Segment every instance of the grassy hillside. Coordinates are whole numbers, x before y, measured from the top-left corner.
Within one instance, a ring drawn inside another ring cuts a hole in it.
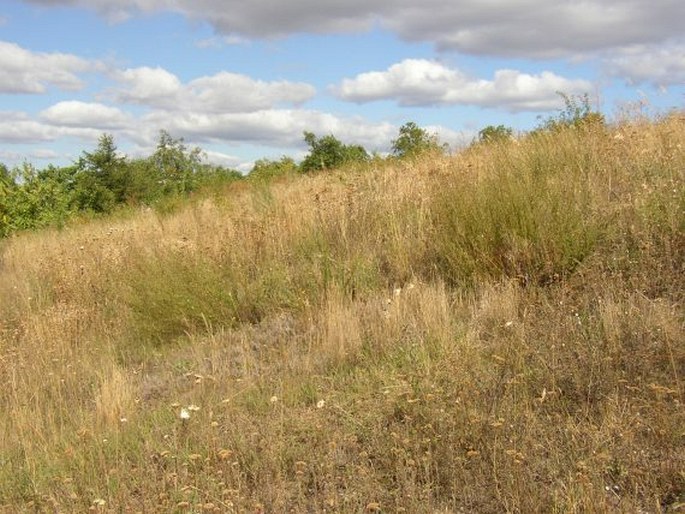
[[[13,512],[681,512],[685,507],[685,183],[685,118],[675,115],[657,122],[632,122],[610,129],[590,127],[544,132],[518,141],[477,145],[454,157],[429,157],[285,179],[269,184],[237,183],[211,198],[197,199],[169,215],[144,210],[134,217],[22,235],[0,243],[0,407],[0,512]]]

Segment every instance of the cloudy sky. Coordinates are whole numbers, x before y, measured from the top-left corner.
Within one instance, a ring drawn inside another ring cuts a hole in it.
[[[304,129],[322,135],[331,133],[346,143],[361,144],[370,151],[387,152],[400,126],[410,120],[437,133],[454,147],[471,140],[484,125],[503,124],[521,130],[529,129],[564,105],[557,93],[586,94],[611,119],[640,105],[652,114],[685,106],[685,0],[47,0],[2,0],[0,4],[0,161],[11,166],[26,160],[41,168],[49,163],[67,164],[92,147],[103,132],[113,134],[121,151],[132,156],[149,155],[161,129],[205,150],[211,161],[246,170],[257,157],[302,156],[306,150],[302,136]]]

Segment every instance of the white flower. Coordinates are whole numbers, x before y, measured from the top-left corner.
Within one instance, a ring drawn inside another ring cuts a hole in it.
[[[180,418],[184,421],[190,419],[190,413],[188,409],[184,408],[182,408],[180,412]]]
[[[323,408],[325,405],[325,400],[322,399],[317,402],[316,407],[319,409]]]
[[[278,401],[278,397],[274,395],[274,396],[271,397],[270,400],[271,403],[277,403]]]

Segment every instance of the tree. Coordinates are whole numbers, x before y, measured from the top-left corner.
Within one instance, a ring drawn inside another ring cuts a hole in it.
[[[444,152],[446,146],[440,145],[436,134],[430,134],[424,129],[420,127],[415,123],[410,121],[404,124],[399,130],[399,134],[398,138],[392,141],[392,151],[395,156],[400,158],[413,157],[429,151],[440,152]]]
[[[503,142],[508,141],[512,138],[513,132],[511,128],[500,125],[496,126],[490,125],[479,131],[478,137],[480,142],[485,143]]]
[[[50,165],[46,170],[38,171],[30,163],[26,163],[12,171],[18,178],[16,185],[12,188],[5,204],[5,214],[6,218],[0,231],[5,235],[12,231],[35,228],[50,225],[61,225],[72,215],[75,209],[73,180],[71,180],[76,173],[75,168],[57,168]]]
[[[127,166],[126,158],[117,154],[117,149],[112,134],[102,134],[99,139],[97,148],[92,152],[83,152],[77,163],[77,167],[80,173],[76,178],[76,186],[79,207],[84,210],[91,210],[95,212],[109,212],[118,203],[125,202],[130,185],[130,175]]]
[[[305,158],[300,166],[301,171],[307,172],[315,170],[322,170],[335,168],[347,163],[354,162],[364,162],[369,160],[370,158],[367,152],[362,146],[356,145],[345,145],[332,135],[328,135],[318,138],[312,132],[304,132],[304,139],[310,148],[310,152]]]
[[[202,150],[197,147],[190,150],[185,146],[183,138],[175,139],[166,131],[162,129],[156,150],[151,159],[159,175],[166,193],[184,193],[192,191],[197,187],[197,173],[200,168],[202,159]]]

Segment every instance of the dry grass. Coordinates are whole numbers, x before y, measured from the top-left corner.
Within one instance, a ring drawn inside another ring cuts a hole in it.
[[[685,122],[674,115],[656,123],[626,123],[607,131],[571,131],[471,149],[457,156],[285,179],[269,185],[234,185],[224,195],[197,201],[167,216],[144,210],[129,219],[102,221],[16,237],[0,247],[0,369],[6,385],[0,391],[0,512],[679,512],[685,508],[685,416],[683,410],[685,252]]]

